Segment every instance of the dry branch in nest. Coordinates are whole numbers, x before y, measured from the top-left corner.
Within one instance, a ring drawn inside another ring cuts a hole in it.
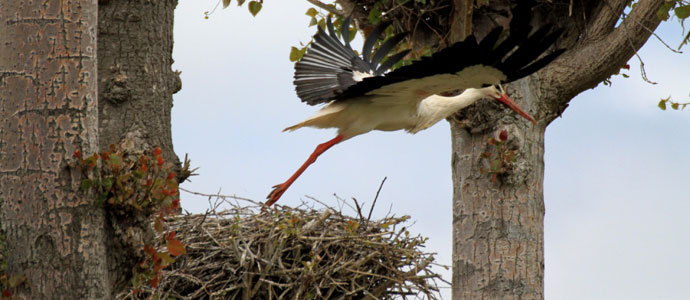
[[[139,299],[157,295],[162,299],[395,299],[421,298],[437,299],[438,289],[436,283],[440,276],[432,271],[433,255],[420,250],[426,239],[419,236],[411,236],[402,224],[410,217],[388,217],[375,221],[369,221],[360,214],[359,218],[348,217],[330,208],[319,210],[276,206],[263,213],[257,213],[260,207],[256,205],[245,207],[234,205],[229,209],[218,213],[179,216],[168,220],[172,230],[177,231],[177,237],[187,246],[187,253],[162,271],[161,282],[157,289],[143,288],[136,297],[129,294],[118,298],[125,299]]]

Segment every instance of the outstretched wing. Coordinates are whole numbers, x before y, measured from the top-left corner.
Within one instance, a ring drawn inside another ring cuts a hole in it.
[[[405,56],[409,51],[404,51],[388,58],[383,64],[379,65],[382,59],[404,38],[405,34],[399,34],[386,40],[380,48],[372,55],[373,46],[382,32],[388,27],[389,23],[382,23],[375,27],[365,40],[361,58],[357,56],[349,43],[349,31],[350,17],[343,21],[341,34],[344,44],[337,38],[330,17],[327,21],[328,34],[320,27],[306,53],[302,59],[295,66],[294,83],[298,97],[309,105],[313,105],[331,101],[356,84],[366,78],[383,74],[389,68]]]
[[[366,95],[388,96],[404,99],[421,99],[428,95],[469,88],[478,88],[485,84],[507,83],[527,76],[537,71],[552,61],[562,53],[564,49],[557,50],[543,56],[546,50],[551,48],[563,31],[559,29],[553,29],[553,25],[546,25],[532,32],[532,28],[529,24],[531,17],[531,7],[521,2],[513,11],[513,18],[510,25],[510,32],[507,38],[497,44],[503,28],[499,27],[490,32],[481,42],[477,42],[474,36],[470,36],[463,41],[454,44],[429,56],[381,76],[365,78],[338,95],[336,100],[343,100]]]

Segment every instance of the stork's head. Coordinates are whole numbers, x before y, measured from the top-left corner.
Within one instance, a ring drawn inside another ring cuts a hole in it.
[[[509,107],[517,113],[533,123],[536,124],[536,120],[531,116],[524,111],[508,96],[504,89],[501,85],[492,85],[480,89],[485,97],[493,99],[503,103]]]

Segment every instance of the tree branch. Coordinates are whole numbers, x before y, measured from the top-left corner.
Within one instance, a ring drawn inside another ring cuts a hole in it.
[[[664,0],[640,0],[622,24],[611,30],[606,29],[612,22],[614,10],[602,8],[612,15],[605,17],[601,15],[607,21],[598,21],[594,18],[592,25],[588,27],[595,36],[610,31],[600,38],[594,39],[590,37],[585,39],[537,74],[541,79],[541,89],[544,94],[540,99],[558,99],[552,103],[537,103],[541,108],[546,110],[537,118],[546,118],[548,123],[562,112],[573,97],[585,90],[595,87],[602,81],[617,71],[631,58],[648,39],[661,21],[656,14]],[[624,1],[615,1],[619,6]]]
[[[614,30],[616,22],[619,20],[627,4],[631,0],[605,0],[599,2],[600,9],[594,9],[599,13],[591,18],[592,22],[587,27],[585,39],[590,40],[596,40],[604,37]]]
[[[453,8],[451,16],[450,36],[449,40],[451,44],[457,42],[462,41],[468,36],[472,33],[472,16],[474,8],[473,5],[475,1],[467,0],[453,0]]]
[[[331,6],[317,0],[306,0],[310,3],[320,8],[339,16],[344,17],[346,14],[342,11],[337,9],[333,6]]]

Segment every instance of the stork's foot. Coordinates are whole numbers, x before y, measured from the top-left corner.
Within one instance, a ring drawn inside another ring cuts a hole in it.
[[[269,207],[280,199],[280,198],[290,185],[286,183],[283,183],[273,186],[273,190],[271,192],[267,197],[268,201],[264,205],[265,207]]]

